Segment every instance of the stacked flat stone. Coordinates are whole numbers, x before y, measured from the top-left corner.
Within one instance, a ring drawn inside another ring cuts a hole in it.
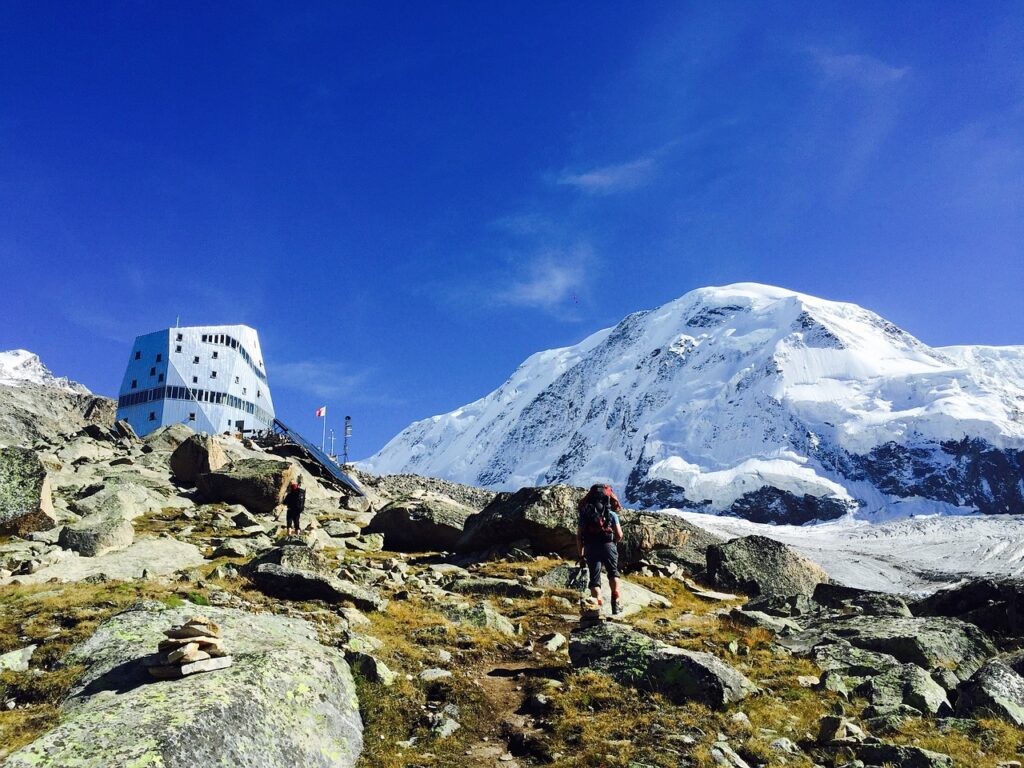
[[[592,597],[586,597],[580,599],[580,609],[581,617],[579,623],[581,627],[587,627],[602,622],[601,607],[596,598]]]
[[[223,643],[222,632],[218,625],[206,617],[196,616],[179,626],[173,627],[165,631],[166,638],[159,643],[158,648],[161,663],[149,667],[149,671],[152,676],[162,679],[172,679],[184,677],[192,674],[226,668],[232,664],[232,657],[226,653]]]

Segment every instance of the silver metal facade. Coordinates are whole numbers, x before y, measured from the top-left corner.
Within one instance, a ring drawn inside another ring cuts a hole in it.
[[[274,411],[257,332],[244,324],[227,326],[203,326],[171,328],[136,337],[119,393],[117,418],[127,420],[140,436],[164,425],[182,422],[198,432],[216,433],[270,429],[273,423]]]

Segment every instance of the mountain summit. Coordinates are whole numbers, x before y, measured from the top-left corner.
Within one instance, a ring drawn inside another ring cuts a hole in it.
[[[38,355],[27,350],[19,349],[18,350],[0,351],[0,385],[15,386],[35,385],[60,389],[80,394],[92,394],[86,387],[65,377],[57,377],[43,364]]]
[[[743,283],[695,290],[656,309],[638,312],[572,346],[531,355],[495,392],[458,410],[411,424],[364,464],[377,473],[413,472],[498,489],[561,482],[585,485],[598,481],[612,482],[635,504],[733,514],[757,521],[799,523],[857,513],[875,518],[939,512],[1024,512],[1024,347],[929,347],[878,315],[853,304],[829,301],[771,286]]]

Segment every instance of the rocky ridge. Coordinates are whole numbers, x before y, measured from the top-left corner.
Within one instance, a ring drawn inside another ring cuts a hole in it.
[[[952,765],[971,743],[970,761],[981,768],[1011,761],[1023,746],[1018,614],[1021,586],[1012,581],[968,582],[919,600],[832,584],[818,565],[763,536],[724,541],[679,518],[627,509],[622,550],[624,616],[611,618],[603,605],[580,599],[585,577],[573,561],[574,508],[584,489],[561,484],[496,494],[406,478],[373,480],[364,499],[324,484],[291,452],[170,426],[140,440],[121,426],[94,427],[30,446],[50,484],[54,520],[0,540],[6,603],[0,640],[1,747],[10,765],[60,766],[83,754],[96,766],[157,762],[170,766],[228,763],[273,768],[286,765],[565,766],[581,765],[672,766]],[[308,491],[302,536],[281,538],[283,487],[300,475]],[[167,559],[132,554],[139,547],[175,554]],[[94,551],[80,544],[85,531],[95,538]]]

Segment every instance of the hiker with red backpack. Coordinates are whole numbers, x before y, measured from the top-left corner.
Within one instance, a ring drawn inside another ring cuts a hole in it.
[[[580,564],[586,563],[590,576],[589,585],[592,596],[597,599],[598,605],[602,603],[600,595],[600,581],[602,566],[606,569],[612,597],[611,602],[612,615],[620,613],[618,582],[618,555],[617,544],[623,537],[621,525],[617,514],[622,506],[610,486],[603,484],[595,484],[578,504],[578,519],[577,542]]]

